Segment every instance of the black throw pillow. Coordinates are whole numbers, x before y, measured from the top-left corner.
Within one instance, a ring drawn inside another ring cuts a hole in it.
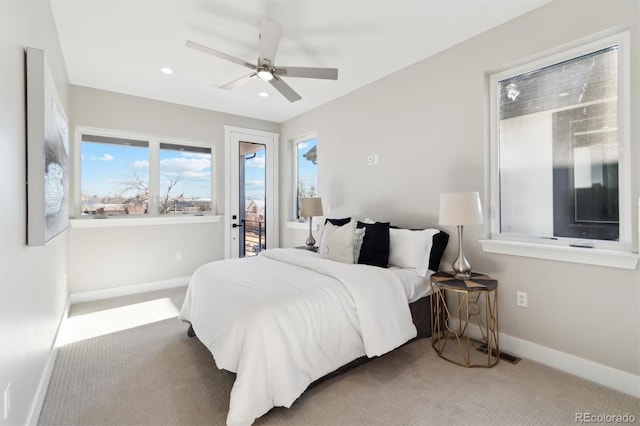
[[[325,220],[325,224],[328,222],[335,226],[342,226],[349,223],[351,221],[351,217],[347,217],[349,218],[338,218],[340,219],[332,218],[328,218]]]
[[[429,265],[429,269],[436,272],[439,270],[439,266],[445,250],[449,239],[449,235],[445,231],[441,231],[434,235],[432,239],[432,245],[430,253]]]
[[[378,222],[371,224],[365,223],[358,221],[357,228],[365,228],[365,232],[358,260],[358,264],[363,264],[387,268],[389,260],[390,240],[389,230],[390,226],[390,222]]]

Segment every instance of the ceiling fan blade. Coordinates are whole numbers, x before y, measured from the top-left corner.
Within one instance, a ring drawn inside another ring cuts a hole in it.
[[[278,77],[274,76],[274,78],[270,81],[271,85],[275,88],[284,96],[291,102],[295,102],[301,99],[301,96],[297,93],[288,85]]]
[[[282,29],[281,26],[267,19],[262,19],[261,23],[260,42],[260,62],[265,59],[270,60],[270,67],[274,64]]]
[[[338,80],[338,69],[334,68],[324,68],[302,67],[278,67],[275,71],[275,75],[281,76],[301,78],[325,79],[332,80]]]
[[[219,51],[188,40],[187,40],[185,44],[188,47],[226,60],[255,70],[256,66],[243,60]]]
[[[248,75],[247,75],[235,80],[228,83],[218,88],[228,90],[233,90],[241,87],[247,84],[250,80],[256,76],[256,73],[252,73]]]

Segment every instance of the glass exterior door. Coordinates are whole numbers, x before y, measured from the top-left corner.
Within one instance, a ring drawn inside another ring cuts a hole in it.
[[[278,193],[277,180],[278,134],[274,133],[225,125],[225,229],[225,258],[235,258],[249,256],[255,256],[265,249],[278,247]]]
[[[265,156],[266,152],[266,145],[257,143],[240,141],[239,150],[239,200],[240,231],[238,240],[239,246],[239,257],[254,256],[266,248],[266,168]]]

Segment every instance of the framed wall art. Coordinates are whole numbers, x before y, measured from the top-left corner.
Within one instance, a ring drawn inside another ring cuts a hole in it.
[[[68,122],[53,77],[47,64],[44,51],[39,49],[26,48],[27,133],[27,244],[31,246],[42,246],[66,229],[69,223],[69,166],[70,168]]]

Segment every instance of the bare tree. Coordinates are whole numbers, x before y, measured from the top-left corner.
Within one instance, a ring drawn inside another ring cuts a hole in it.
[[[161,214],[167,213],[169,211],[170,205],[169,207],[170,194],[173,188],[176,186],[183,176],[182,171],[179,171],[172,176],[170,175],[165,175],[169,183],[168,183],[166,191],[163,197],[162,203],[160,209]]]
[[[149,187],[147,182],[137,174],[135,170],[133,170],[129,179],[120,183],[121,189],[119,196],[124,206],[124,210],[126,214],[129,214],[129,205],[133,204],[135,206],[148,206],[149,194]],[[133,192],[133,196],[125,194]]]
[[[313,197],[317,195],[317,191],[315,186],[313,185],[309,186],[308,188],[303,180],[299,180],[298,185],[298,196],[302,198],[311,197]]]
[[[121,182],[121,188],[120,197],[125,206],[131,204],[136,205],[148,205],[149,197],[149,187],[147,182],[139,176],[135,171],[131,171],[131,176],[128,180]],[[170,211],[172,202],[176,203],[181,196],[172,198],[171,195],[172,192],[184,176],[184,172],[180,170],[175,172],[167,173],[164,176],[168,183],[164,192],[160,197],[160,203],[159,208],[161,215]],[[128,193],[133,193],[133,195],[124,196]],[[125,207],[125,212],[128,212],[128,208]]]

